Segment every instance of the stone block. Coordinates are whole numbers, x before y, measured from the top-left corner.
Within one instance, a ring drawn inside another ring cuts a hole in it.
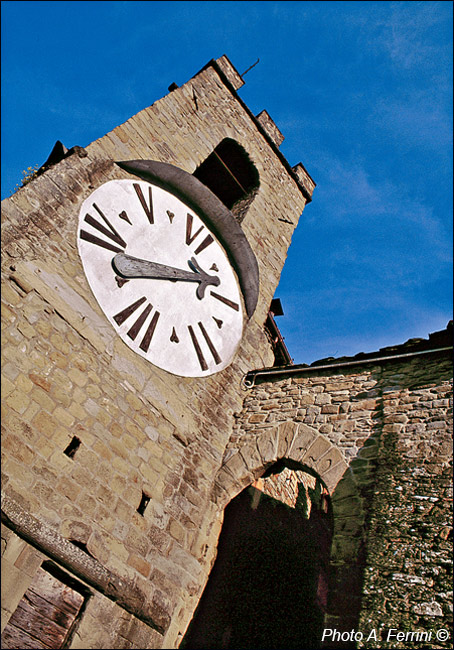
[[[292,446],[293,441],[296,436],[298,432],[298,425],[293,420],[289,420],[291,421],[284,422],[278,425],[278,444],[277,455],[278,459],[282,458],[287,457],[288,453]]]
[[[311,466],[315,467],[319,461],[322,455],[323,455],[331,448],[331,444],[324,436],[318,435],[316,438],[307,449],[305,453],[301,459],[301,462],[307,463]]]
[[[2,625],[5,625],[16,608],[32,581],[32,577],[20,569],[2,559],[1,601],[3,610],[8,613],[4,618],[2,615]]]
[[[320,457],[315,466],[317,471],[322,477],[333,467],[339,463],[346,463],[343,455],[341,451],[335,447],[331,446],[326,453],[325,453]]]
[[[256,446],[260,456],[264,464],[276,461],[278,457],[277,453],[278,449],[278,431],[276,427],[273,427],[257,436],[256,442]]]
[[[128,565],[135,569],[145,577],[149,576],[151,570],[151,566],[149,562],[145,561],[142,557],[132,553],[128,559]]]
[[[15,389],[5,400],[6,404],[19,414],[23,414],[26,410],[30,402],[30,398],[25,394],[21,391]]]

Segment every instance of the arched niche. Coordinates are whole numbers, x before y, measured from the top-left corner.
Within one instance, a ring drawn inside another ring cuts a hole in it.
[[[194,176],[210,189],[224,204],[232,212],[239,223],[242,221],[259,188],[260,182],[258,171],[245,149],[237,142],[230,138],[224,138],[212,152],[199,166],[194,172]]]

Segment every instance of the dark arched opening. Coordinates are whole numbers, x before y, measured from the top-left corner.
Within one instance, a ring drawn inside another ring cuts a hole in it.
[[[224,523],[219,540],[217,557],[204,592],[180,648],[191,649],[215,648],[222,649],[320,648],[327,595],[327,576],[332,530],[332,515],[327,491],[319,479],[298,463],[285,460],[276,464],[229,503],[225,510]]]
[[[201,164],[195,171],[193,175],[210,189],[232,212],[240,223],[243,219],[259,187],[259,175],[246,150],[233,139],[225,138]]]

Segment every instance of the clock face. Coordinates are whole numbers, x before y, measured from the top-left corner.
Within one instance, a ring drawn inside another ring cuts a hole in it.
[[[225,252],[213,234],[195,212],[172,194],[155,185],[142,181],[116,180],[107,182],[94,191],[82,204],[79,218],[78,249],[89,285],[102,310],[123,341],[135,352],[157,366],[173,374],[189,377],[207,376],[223,369],[231,362],[242,335],[243,323],[243,304],[236,276]]]

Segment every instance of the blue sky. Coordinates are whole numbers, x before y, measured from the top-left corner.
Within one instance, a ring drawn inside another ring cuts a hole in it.
[[[286,138],[280,148],[292,165],[301,161],[317,183],[312,203],[305,209],[295,234],[277,293],[286,313],[277,320],[295,363],[308,363],[324,357],[350,355],[398,343],[444,328],[452,315],[452,2],[309,2],[287,1],[169,2],[75,2],[3,1],[2,9],[2,198],[9,196],[22,178],[22,169],[45,162],[57,138],[67,146],[85,146],[166,94],[169,83],[183,84],[213,58],[226,54],[241,74],[259,58],[239,94],[255,114],[266,108]]]

